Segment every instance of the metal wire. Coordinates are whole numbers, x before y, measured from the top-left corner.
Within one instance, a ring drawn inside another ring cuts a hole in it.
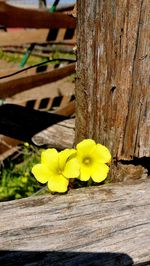
[[[0,77],[0,79],[2,79],[10,77],[25,71],[30,69],[36,67],[43,65],[49,62],[61,61],[61,62],[65,61],[63,62],[69,62],[69,63],[77,61],[73,59],[62,58],[58,58],[56,59],[48,59],[48,60],[41,63],[36,64],[32,66],[22,69],[7,75],[3,76]]]

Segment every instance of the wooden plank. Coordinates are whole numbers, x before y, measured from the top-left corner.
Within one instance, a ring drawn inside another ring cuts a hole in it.
[[[20,69],[19,66],[15,68],[11,68],[11,67],[1,70],[0,68],[0,83],[4,83],[2,82],[6,81],[18,78],[22,77],[26,77],[30,75],[32,75],[38,73],[44,73],[48,71],[52,71],[54,69],[54,65],[50,65],[44,64],[38,67],[35,67],[27,69],[28,70],[22,69]],[[10,74],[10,77],[6,78],[2,78],[3,76],[7,76],[7,75],[9,76]],[[12,74],[15,73],[17,74],[11,76],[11,74]]]
[[[0,47],[7,46],[17,46],[30,43],[38,43],[38,44],[46,42],[49,31],[50,30],[44,29],[25,29],[27,30],[22,30],[14,32],[0,32]],[[57,38],[57,42],[63,41],[64,43],[69,44],[75,44],[76,41],[75,36],[70,40],[63,40],[60,35]],[[49,43],[52,43],[50,40]]]
[[[74,18],[65,14],[61,13],[62,12],[51,13],[48,11],[43,10],[27,9],[12,6],[2,1],[0,1],[0,24],[5,25],[5,27],[9,27],[12,28],[16,27],[31,28],[60,28],[75,28],[76,24],[76,22]]]
[[[60,52],[71,52],[69,53],[74,54],[73,47],[72,45],[66,45],[60,44],[60,45],[53,43],[55,44],[51,44],[47,43],[47,47],[43,47],[43,45],[40,45],[42,46],[36,44],[34,47],[34,52],[32,52],[32,55],[44,57],[49,56],[50,53],[55,53],[57,49]],[[22,54],[23,53],[25,48],[28,48],[27,45],[23,45],[25,46],[5,47],[2,48],[2,52],[14,53],[18,53]],[[59,37],[59,33],[58,36],[56,37]]]
[[[45,61],[43,63],[31,66],[21,69],[20,69],[18,64],[18,68],[12,68],[12,64],[11,63],[9,67],[9,62],[6,68],[1,70],[0,68],[0,83],[7,82],[5,81],[11,80],[12,82],[13,78],[15,80],[21,77],[26,77],[30,76],[34,74],[45,73],[49,71],[53,71],[55,68],[55,64],[48,64],[48,59],[45,59]],[[56,63],[57,60],[61,61],[60,62],[60,64],[65,62],[66,61],[67,63],[76,61],[74,59],[70,59],[60,58],[60,57],[57,59],[52,59],[51,63]],[[2,61],[2,65],[3,65],[3,61],[5,65],[5,60]]]
[[[4,152],[6,149],[7,148],[11,149],[13,147],[17,145],[19,144],[17,143],[21,143],[20,142],[11,138],[1,135],[0,136],[0,153]]]
[[[70,116],[74,114],[75,114],[75,100],[74,100],[70,102],[67,101],[65,104],[65,105],[62,106],[61,104],[60,107],[58,107],[55,113],[58,114],[60,114],[66,116]]]
[[[69,12],[68,11],[72,11],[74,7],[74,4],[63,4],[62,6],[58,6],[56,7],[56,11],[61,12],[66,12],[67,11],[67,13],[71,13]]]
[[[96,265],[110,266],[149,265],[150,263],[150,199],[150,181],[148,180],[142,183],[126,184],[111,184],[95,187],[74,190],[64,195],[51,195],[35,197],[7,202],[0,203],[0,264],[4,266],[7,265],[15,265],[16,261],[20,265],[43,265],[47,266],[62,265],[72,266],[79,265],[85,266]]]
[[[45,73],[36,74],[34,75],[30,75],[25,77],[19,78],[15,80],[5,81],[7,82],[0,83],[0,98],[4,98],[13,96],[13,95],[32,88],[43,85],[48,83],[53,82],[70,75],[74,73],[75,73],[75,62],[64,67],[59,68],[52,71],[49,71]]]
[[[18,151],[19,151],[19,146],[16,146],[19,145],[21,142],[15,139],[1,135],[0,136],[0,163],[13,154]]]
[[[45,102],[45,98],[48,105],[48,102],[48,98],[49,98],[53,99],[49,102],[49,106],[53,105],[55,104],[55,100],[53,104],[53,100],[56,97],[63,97],[63,95],[74,95],[74,83],[70,83],[70,81],[67,76],[66,78],[62,79],[52,83],[49,83],[45,85],[41,86],[16,94],[12,97],[7,98],[5,99],[5,103],[12,103],[22,105],[28,105],[28,102],[33,100],[34,102],[37,100],[42,100]],[[47,106],[47,110],[48,110],[50,110],[50,108],[48,109],[48,106]],[[46,104],[43,105],[45,106],[47,105]],[[57,106],[58,108],[60,107],[58,106]],[[41,93],[42,90],[42,95]]]
[[[70,119],[58,123],[36,134],[32,137],[32,141],[35,145],[40,146],[45,145],[48,147],[55,148],[59,150],[67,148],[71,148],[74,146],[75,130],[75,121],[74,119]]]

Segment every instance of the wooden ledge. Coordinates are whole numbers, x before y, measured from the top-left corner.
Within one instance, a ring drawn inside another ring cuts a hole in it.
[[[99,187],[92,187],[84,189],[73,190],[65,195],[53,195],[34,197],[2,203],[0,203],[0,265],[14,265],[18,262],[22,265],[116,265],[149,265],[150,257],[150,195],[149,191],[150,185],[150,179],[142,183],[132,184],[110,184]]]
[[[65,14],[59,12],[51,13],[47,10],[48,11],[42,10],[38,10],[26,8],[21,8],[13,6],[8,4],[3,1],[0,1],[0,24],[9,27],[13,28],[17,27],[28,28],[64,28],[75,28],[76,26],[76,22],[74,18]]]
[[[47,147],[51,147],[55,148],[59,150],[67,148],[71,148],[74,147],[75,140],[75,119],[73,118],[71,119],[65,120],[60,122],[45,129],[36,134],[32,137],[32,141],[35,145],[39,146],[46,145]]]
[[[0,98],[4,99],[12,96],[18,93],[40,86],[53,82],[57,81],[66,77],[70,75],[75,73],[75,63],[72,63],[63,67],[42,73],[34,74],[32,75],[30,74],[25,77],[21,77],[16,79],[8,80],[9,81],[0,82]]]

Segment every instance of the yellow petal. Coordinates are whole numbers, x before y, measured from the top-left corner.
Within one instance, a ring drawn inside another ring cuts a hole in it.
[[[55,175],[51,176],[51,177],[48,182],[48,187],[50,191],[56,192],[63,193],[67,191],[67,189],[69,182],[63,175]]]
[[[41,163],[46,165],[49,169],[53,171],[54,170],[58,168],[58,153],[56,149],[46,149],[46,150],[42,152],[41,157]]]
[[[97,144],[97,152],[96,152],[98,157],[100,161],[100,162],[105,163],[107,163],[111,161],[111,156],[110,151],[106,148],[108,147],[103,146],[105,145]]]
[[[86,139],[82,141],[78,144],[77,145],[77,150],[80,154],[80,152],[86,154],[87,152],[91,152],[93,149],[94,147],[95,149],[96,144],[94,140],[90,139]]]
[[[91,175],[90,174],[90,167],[89,167],[82,165],[81,166],[80,171],[80,175],[79,179],[82,181],[88,181],[89,180]]]
[[[77,178],[79,176],[80,172],[80,165],[77,159],[75,158],[71,158],[73,159],[69,159],[66,164],[64,169],[63,174],[66,178]]]
[[[107,176],[109,171],[109,167],[105,164],[98,164],[94,163],[91,168],[91,178],[92,178],[94,182],[99,182],[97,183],[101,182],[106,179]]]
[[[49,170],[45,165],[41,164],[36,164],[34,167],[33,165],[32,172],[35,177],[39,182],[44,184],[45,183],[47,182],[51,174]]]
[[[66,149],[62,151],[59,153],[59,170],[60,168],[63,172],[66,163],[70,156],[74,154],[76,154],[76,150],[74,149]]]
[[[90,158],[94,153],[95,155],[96,144],[94,140],[90,139],[86,139],[82,141],[78,144],[77,145],[77,158],[80,163],[82,163],[85,158]]]

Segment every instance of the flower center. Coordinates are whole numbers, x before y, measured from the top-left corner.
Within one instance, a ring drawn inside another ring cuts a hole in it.
[[[91,162],[91,158],[90,158],[87,157],[83,159],[83,163],[87,165],[89,165]]]
[[[59,167],[57,170],[57,174],[60,175],[62,174],[62,171]]]

